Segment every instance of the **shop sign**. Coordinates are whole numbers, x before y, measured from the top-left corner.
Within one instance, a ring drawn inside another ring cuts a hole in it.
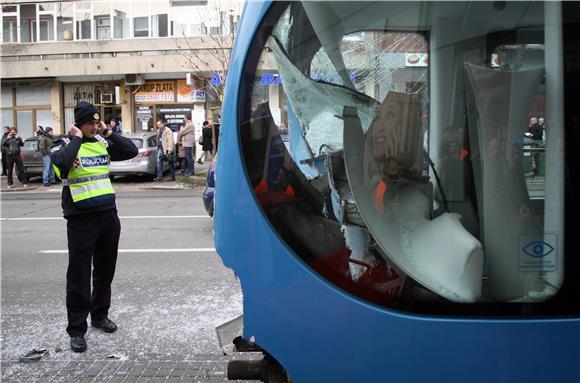
[[[405,65],[408,67],[427,67],[429,63],[429,58],[428,54],[424,53],[406,53],[405,56]]]
[[[141,106],[136,110],[137,118],[141,121],[147,122],[152,119],[152,111],[150,107],[146,106]]]
[[[177,85],[177,102],[184,103],[201,103],[205,102],[206,98],[206,94],[205,90],[195,89],[193,85],[188,85],[185,80],[178,80]]]
[[[147,82],[140,87],[138,92],[135,93],[135,102],[153,102],[164,101],[175,102],[175,97],[176,81],[157,81],[155,82]]]
[[[158,107],[157,110],[158,114],[165,120],[166,124],[170,125],[181,125],[184,123],[185,117],[187,113],[191,112],[191,108],[164,108]]]
[[[100,103],[100,96],[95,88],[95,84],[65,84],[64,91],[65,105],[74,106],[81,101],[85,101],[91,103]]]

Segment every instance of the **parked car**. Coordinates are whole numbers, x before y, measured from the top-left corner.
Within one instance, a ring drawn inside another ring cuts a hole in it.
[[[38,145],[39,141],[42,136],[34,136],[24,140],[24,145],[21,149],[21,155],[23,162],[24,167],[27,177],[42,176],[43,169],[42,154],[38,150]],[[59,139],[63,135],[54,135],[53,140]]]
[[[213,217],[214,207],[214,202],[215,180],[215,169],[217,158],[217,153],[213,159],[208,170],[206,178],[206,186],[202,194],[202,200],[205,208],[209,216]]]
[[[133,159],[122,161],[111,161],[110,174],[114,176],[119,175],[139,175],[156,176],[157,144],[157,135],[151,131],[147,133],[124,135],[132,140],[139,150],[138,155]],[[38,150],[38,142],[41,137],[34,136],[26,139],[22,148],[22,157],[25,170],[28,177],[35,176],[42,176],[43,167],[41,154]],[[164,171],[168,170],[168,164],[164,162]],[[62,136],[54,136],[55,139]]]
[[[156,176],[156,165],[158,149],[157,145],[158,141],[157,134],[153,132],[147,132],[145,133],[127,134],[123,136],[130,139],[137,147],[139,151],[137,156],[131,159],[123,161],[113,161],[111,162],[109,171],[111,176],[126,175],[143,175],[152,177]],[[168,170],[168,163],[164,161],[164,171]]]

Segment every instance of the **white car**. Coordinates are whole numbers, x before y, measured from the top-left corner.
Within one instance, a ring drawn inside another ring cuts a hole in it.
[[[135,134],[125,134],[124,137],[129,138],[137,147],[139,151],[137,156],[131,159],[122,161],[111,161],[109,172],[111,176],[130,175],[141,175],[155,177],[156,175],[156,167],[158,148],[157,146],[158,140],[156,132],[145,132],[147,133]],[[163,167],[164,171],[168,170],[168,163],[164,161]]]

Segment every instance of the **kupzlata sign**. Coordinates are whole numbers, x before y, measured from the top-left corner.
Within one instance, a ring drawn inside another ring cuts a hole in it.
[[[157,81],[155,82],[147,82],[141,86],[135,94],[135,102],[153,102],[164,101],[175,102],[176,81]]]

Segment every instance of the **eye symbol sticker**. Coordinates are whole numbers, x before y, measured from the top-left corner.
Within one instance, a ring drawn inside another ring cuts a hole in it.
[[[548,255],[554,251],[554,247],[547,243],[542,241],[537,241],[529,243],[521,250],[528,255],[534,257],[544,257]]]

